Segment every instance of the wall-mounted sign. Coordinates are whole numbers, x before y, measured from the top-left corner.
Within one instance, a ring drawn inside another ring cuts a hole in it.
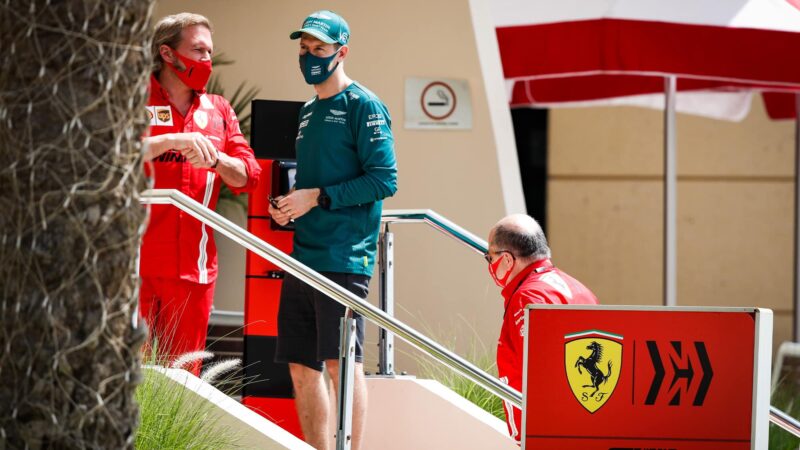
[[[645,449],[703,450],[757,450],[767,447],[772,324],[772,311],[758,308],[594,307],[536,305],[526,311],[524,381],[523,450],[546,449],[574,450]]]
[[[406,78],[405,85],[405,128],[410,129],[472,129],[472,108],[468,80],[451,79],[417,78]]]

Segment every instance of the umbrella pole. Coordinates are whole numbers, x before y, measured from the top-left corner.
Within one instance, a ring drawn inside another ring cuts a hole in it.
[[[665,80],[664,139],[664,250],[663,302],[665,306],[677,306],[676,285],[676,256],[677,250],[676,227],[676,187],[677,183],[676,166],[676,115],[675,110],[677,81],[675,76],[667,76]]]
[[[793,340],[800,343],[800,93],[795,95],[795,198],[794,243],[794,275],[793,310],[794,314],[793,321]]]

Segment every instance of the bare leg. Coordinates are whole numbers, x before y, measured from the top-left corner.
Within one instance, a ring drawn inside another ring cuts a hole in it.
[[[306,442],[317,450],[329,450],[333,448],[329,428],[329,398],[322,373],[300,364],[288,363],[295,393],[295,401],[299,419]]]
[[[352,450],[360,450],[366,418],[367,402],[367,392],[366,385],[362,363],[355,363],[354,372],[353,399],[352,430]],[[328,372],[338,396],[339,372],[339,360],[326,360],[325,362]]]

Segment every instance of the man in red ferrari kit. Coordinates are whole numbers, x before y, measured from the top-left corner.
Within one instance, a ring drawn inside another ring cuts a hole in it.
[[[211,57],[213,46],[210,23],[204,16],[188,13],[181,13],[163,18],[156,24],[153,43],[154,71],[151,77],[147,114],[150,121],[149,136],[145,137],[145,173],[153,179],[155,189],[177,189],[210,209],[215,208],[222,181],[235,193],[252,191],[257,185],[261,169],[240,129],[236,115],[227,100],[220,96],[204,92],[211,72]],[[169,205],[153,205],[141,248],[140,263],[140,313],[150,327],[151,339],[158,338],[158,354],[168,358],[204,348],[217,273],[217,254],[212,230],[194,218]],[[198,374],[199,363],[189,369]]]
[[[503,322],[497,348],[497,365],[500,378],[516,390],[522,391],[524,328],[524,308],[529,304],[597,304],[598,300],[592,292],[578,281],[555,267],[550,259],[551,253],[542,229],[536,220],[527,215],[517,214],[504,217],[490,230],[488,250],[485,256],[492,277],[497,285],[503,288],[504,308]],[[504,406],[510,435],[519,443],[523,431],[521,427],[521,410],[506,402]]]

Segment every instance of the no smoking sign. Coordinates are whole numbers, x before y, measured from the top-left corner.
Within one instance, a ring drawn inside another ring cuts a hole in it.
[[[421,96],[421,106],[425,115],[434,120],[442,120],[450,117],[455,110],[457,103],[457,98],[455,93],[449,85],[443,82],[435,81],[427,85],[423,90]]]
[[[471,112],[471,100],[469,94],[469,87],[466,80],[441,79],[407,78],[406,83],[406,113],[405,128],[412,129],[439,129],[443,128],[458,129],[471,129],[472,125]]]

